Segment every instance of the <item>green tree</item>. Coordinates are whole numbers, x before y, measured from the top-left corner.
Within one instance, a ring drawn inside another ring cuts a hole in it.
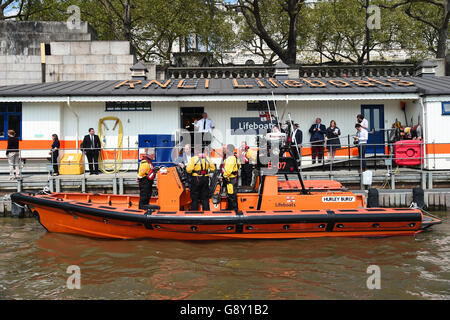
[[[402,37],[402,43],[407,46],[413,46],[417,44],[418,48],[425,48],[434,54],[436,58],[445,58],[446,54],[447,42],[449,38],[448,30],[449,26],[450,13],[449,0],[393,0],[395,4],[389,4],[384,7],[391,9],[399,8],[412,20],[411,25],[417,27],[412,30],[415,37],[409,39],[406,37]]]
[[[230,22],[225,19],[226,12],[216,5],[214,0],[173,0],[169,1],[163,0],[35,0],[34,5],[28,8],[32,13],[28,14],[28,10],[24,10],[30,20],[36,20],[65,21],[70,15],[66,9],[71,5],[76,5],[80,8],[82,20],[88,22],[95,30],[100,40],[121,40],[130,41],[133,50],[140,59],[147,61],[159,61],[170,60],[174,43],[179,39],[186,39],[193,35],[198,35],[202,42],[207,44],[206,48],[217,54],[223,53],[228,48],[233,46],[234,35],[232,31]]]
[[[312,24],[311,47],[328,59],[333,62],[338,62],[344,60],[360,64],[367,58],[366,17],[366,4],[365,0],[334,0],[332,1],[321,1],[315,4],[314,10],[311,10],[310,20]],[[374,51],[380,52],[398,47],[397,35],[401,30],[401,25],[397,22],[399,13],[395,10],[391,10],[383,9],[380,14],[379,28],[375,27],[370,30],[369,54]],[[372,0],[369,4],[377,5],[386,0]]]
[[[244,38],[240,39],[247,43],[252,43],[252,41],[257,41],[254,45],[258,44],[259,39],[263,40],[272,51],[285,63],[291,65],[296,63],[297,52],[298,48],[298,33],[300,13],[305,6],[305,0],[277,0],[273,1],[253,0],[238,0],[238,4],[233,6],[239,9],[243,16],[247,26],[256,37],[252,37],[247,30]],[[256,47],[256,52],[261,52],[261,48]]]

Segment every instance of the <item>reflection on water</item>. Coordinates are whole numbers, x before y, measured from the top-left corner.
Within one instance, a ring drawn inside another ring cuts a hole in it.
[[[433,226],[433,230],[413,237],[396,237],[379,239],[347,238],[247,241],[188,242],[153,240],[129,241],[106,241],[68,235],[48,233],[34,220],[0,219],[0,299],[425,299],[450,299],[450,224],[447,212],[436,213],[444,218],[444,224]],[[66,272],[69,265],[78,265],[81,269],[81,290],[67,290],[66,281],[69,276]],[[366,282],[369,275],[366,271],[369,265],[378,265],[381,270],[381,290],[367,290]]]

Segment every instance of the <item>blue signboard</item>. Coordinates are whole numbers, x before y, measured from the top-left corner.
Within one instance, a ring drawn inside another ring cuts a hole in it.
[[[235,118],[231,117],[231,125],[232,135],[243,135],[253,133],[260,134],[258,133],[269,132],[277,122],[276,118],[273,122],[267,121],[261,121],[261,117],[243,117]]]

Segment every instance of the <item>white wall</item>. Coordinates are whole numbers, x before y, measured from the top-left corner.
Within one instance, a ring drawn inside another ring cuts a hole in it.
[[[259,117],[259,111],[247,111],[246,102],[174,102],[170,103],[156,102],[152,103],[152,112],[105,112],[105,103],[95,102],[92,103],[72,103],[72,108],[79,116],[79,140],[88,133],[88,128],[93,127],[97,132],[99,119],[110,116],[115,116],[121,119],[124,129],[123,147],[137,148],[138,134],[174,134],[180,124],[180,107],[204,107],[210,119],[214,121],[217,129],[214,133],[220,142],[239,145],[244,137],[230,134],[230,117]],[[355,134],[356,115],[360,113],[362,104],[384,104],[385,120],[385,128],[390,128],[395,119],[405,119],[398,100],[349,101],[340,100],[338,101],[289,101],[284,120],[288,120],[287,113],[290,112],[292,119],[300,124],[300,128],[303,132],[303,143],[309,142],[309,128],[314,122],[316,117],[322,118],[322,123],[328,127],[331,120],[335,120],[341,130],[342,144],[346,145],[346,136]],[[74,141],[76,137],[76,120],[73,114],[64,103],[24,103],[23,110],[23,140],[51,140],[51,133],[57,133],[61,140],[69,140]],[[280,117],[283,112],[286,102],[282,101],[277,104]],[[117,140],[115,136],[108,139],[108,146],[114,147]],[[220,143],[215,141],[213,146],[219,149]],[[248,143],[254,142],[249,139]],[[408,106],[413,102],[409,101]],[[112,123],[108,126],[112,127]]]
[[[288,102],[284,120],[288,119],[287,113],[290,112],[292,120],[299,123],[300,128],[303,132],[303,142],[309,142],[310,136],[308,131],[310,127],[315,121],[317,117],[321,118],[324,125],[328,127],[331,120],[335,120],[341,131],[342,138],[349,134],[353,136],[356,132],[354,126],[356,122],[356,115],[361,113],[361,104],[369,105],[371,104],[384,105],[385,128],[390,128],[396,119],[405,119],[398,100],[374,100],[360,101],[340,100],[338,101],[290,101]],[[226,133],[226,130],[231,128],[230,117],[259,117],[259,112],[255,111],[247,111],[247,107],[246,102],[218,102],[212,103],[190,102],[180,103],[180,107],[205,107],[205,111],[210,119],[215,123],[216,127],[225,135],[225,139],[220,139],[222,134],[215,130],[215,135],[221,140],[225,143],[241,144],[242,136],[237,136]],[[280,118],[287,103],[283,101],[277,103]]]
[[[448,150],[450,143],[450,115],[442,115],[442,102],[446,101],[450,101],[450,96],[445,96],[437,98],[430,97],[425,99],[426,119],[425,127],[426,132],[425,136],[427,140],[428,148],[430,153],[426,162],[426,168],[431,169],[450,169],[450,152],[442,153],[442,150]],[[433,144],[437,144],[434,147]]]
[[[22,140],[26,141],[30,140],[47,141],[52,140],[52,134],[57,134],[61,137],[61,128],[60,124],[61,110],[61,105],[58,103],[22,103]],[[41,144],[36,144],[36,149],[44,149],[40,151],[30,151],[28,150],[22,151],[21,156],[25,158],[28,157],[48,157],[48,151],[51,147],[51,143],[46,150]]]
[[[105,112],[105,103],[100,102],[98,103],[71,103],[72,108],[79,116],[79,139],[81,140],[88,133],[88,129],[92,127],[98,133],[98,123],[101,118],[113,116],[118,118],[122,121],[124,135],[123,146],[133,148],[137,147],[136,143],[139,134],[173,134],[179,125],[179,112],[176,103],[160,103],[156,102],[152,103],[152,111],[130,112]],[[76,140],[76,119],[72,112],[65,106],[63,120],[64,140]],[[112,129],[112,122],[106,125]],[[109,135],[109,131],[105,131],[105,135]]]

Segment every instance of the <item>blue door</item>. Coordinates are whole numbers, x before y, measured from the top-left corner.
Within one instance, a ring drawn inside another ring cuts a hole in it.
[[[384,123],[384,105],[361,105],[361,112],[367,120],[369,125],[368,145],[366,151],[367,154],[374,154],[376,150],[376,154],[385,154],[385,144]]]

